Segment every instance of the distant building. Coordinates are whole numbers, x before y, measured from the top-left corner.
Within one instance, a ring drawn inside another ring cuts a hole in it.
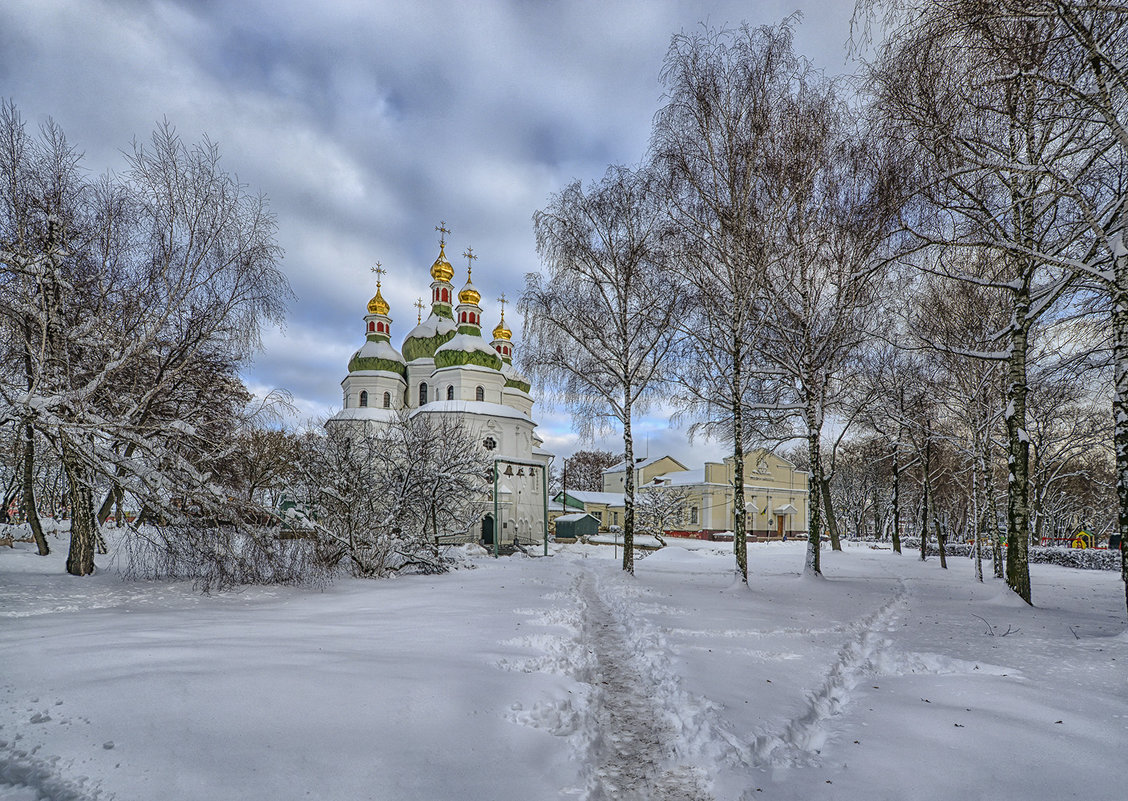
[[[720,462],[707,462],[700,468],[690,470],[669,455],[639,461],[635,466],[636,498],[646,492],[677,492],[683,496],[684,513],[680,521],[671,521],[665,532],[671,535],[710,539],[731,537],[735,526],[734,487],[735,461],[730,457]],[[807,472],[796,468],[791,462],[764,449],[757,449],[745,455],[744,486],[746,509],[746,536],[763,540],[806,537],[807,532],[808,506]],[[602,529],[622,524],[625,511],[623,491],[626,473],[626,464],[621,463],[603,471],[603,492],[569,491],[558,493],[554,500],[571,510],[587,512],[599,520]]]

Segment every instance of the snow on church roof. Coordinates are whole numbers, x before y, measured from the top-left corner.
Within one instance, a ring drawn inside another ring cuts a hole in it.
[[[368,340],[364,344],[355,355],[362,358],[370,358],[374,357],[403,363],[405,358],[388,342],[384,340]]]
[[[480,336],[458,333],[447,342],[436,349],[436,353],[443,351],[480,352],[488,354],[497,358],[497,353],[495,349],[484,341]]]
[[[405,340],[413,338],[426,339],[440,334],[444,334],[455,330],[458,327],[452,319],[432,313],[427,319],[420,323],[409,332]]]
[[[354,407],[341,409],[331,417],[329,421],[340,421],[349,420],[383,422],[391,422],[399,414],[396,410],[373,407]]]
[[[467,413],[493,417],[502,417],[532,422],[531,418],[526,414],[515,408],[499,404],[483,401],[439,400],[430,402],[413,410],[411,416],[420,413],[431,413],[452,412]]]

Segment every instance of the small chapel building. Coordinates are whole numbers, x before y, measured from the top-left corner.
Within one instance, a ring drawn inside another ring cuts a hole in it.
[[[543,534],[544,504],[540,477],[530,466],[546,470],[552,455],[543,449],[532,415],[534,402],[529,381],[514,368],[512,333],[505,323],[503,295],[499,320],[488,342],[482,335],[481,295],[471,281],[474,254],[468,249],[467,281],[457,294],[452,283],[454,271],[445,254],[445,228],[438,255],[431,267],[431,311],[407,335],[398,351],[393,345],[390,306],[381,294],[380,280],[364,315],[365,341],[349,360],[347,376],[342,380],[343,407],[326,425],[385,425],[406,409],[409,415],[439,415],[457,420],[470,431],[489,458],[519,465],[498,481],[498,527],[493,519],[494,498],[483,499],[482,536],[490,542],[496,529],[501,543],[533,541]]]

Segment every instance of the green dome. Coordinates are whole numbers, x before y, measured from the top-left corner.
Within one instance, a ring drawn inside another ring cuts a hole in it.
[[[440,368],[467,365],[475,365],[495,370],[500,370],[503,363],[496,351],[482,340],[480,336],[458,333],[434,351],[434,357],[436,368]]]
[[[405,359],[411,361],[421,358],[432,358],[438,348],[448,342],[456,334],[456,327],[453,320],[432,314],[427,320],[419,324],[408,334],[403,343],[402,350]]]

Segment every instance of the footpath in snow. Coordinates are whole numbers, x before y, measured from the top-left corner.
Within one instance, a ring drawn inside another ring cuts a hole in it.
[[[800,578],[802,543],[750,546],[750,586],[734,584],[728,547],[694,542],[661,550],[638,561],[635,579],[620,572],[611,547],[563,546],[548,558],[468,558],[467,567],[444,576],[339,582],[324,592],[276,587],[203,597],[181,582],[122,583],[109,569],[85,580],[62,576],[61,555],[42,559],[25,549],[0,549],[0,800],[169,799],[625,799],[740,801],[747,799],[1121,799],[1123,795],[1117,752],[1128,739],[1127,651],[1121,582],[1116,574],[1037,565],[1032,568],[1036,607],[1027,607],[999,582],[975,583],[967,559],[951,559],[951,568],[862,546],[824,555],[825,579]]]

